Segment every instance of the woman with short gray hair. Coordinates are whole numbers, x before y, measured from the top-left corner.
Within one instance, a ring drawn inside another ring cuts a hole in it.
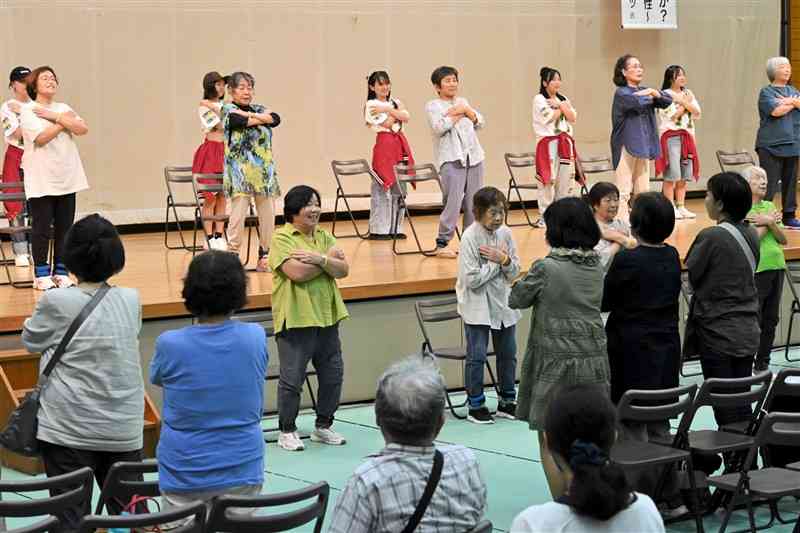
[[[770,84],[760,90],[758,102],[760,121],[755,144],[761,167],[765,169],[768,178],[767,191],[764,199],[771,202],[781,182],[783,224],[790,229],[800,229],[800,221],[795,217],[796,203],[797,165],[800,152],[800,91],[788,83],[791,77],[791,65],[787,57],[773,57],[766,62],[766,72]]]
[[[445,422],[445,383],[433,360],[415,355],[394,364],[379,378],[375,404],[376,418],[386,443],[384,449],[372,455],[354,471],[334,507],[329,533],[396,533],[413,524],[411,520],[436,463],[441,464],[441,475],[428,505],[424,510],[416,531],[459,532],[471,530],[483,517],[486,507],[486,489],[474,451],[460,445],[435,446],[434,441]]]

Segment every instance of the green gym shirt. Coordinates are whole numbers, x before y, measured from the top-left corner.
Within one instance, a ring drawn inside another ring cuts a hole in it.
[[[306,236],[288,222],[274,233],[269,253],[269,264],[273,272],[272,309],[276,334],[286,329],[309,327],[326,327],[334,325],[349,316],[334,278],[323,271],[313,279],[303,282],[294,282],[282,272],[282,264],[289,259],[294,250],[303,249],[320,253],[326,255],[336,242],[335,237],[325,230],[317,227],[311,236]]]
[[[760,258],[756,272],[759,272],[784,269],[785,265],[785,260],[783,248],[777,241],[771,231],[767,230],[767,232],[760,241]],[[778,210],[772,202],[763,200],[754,205],[748,214],[748,218],[758,214],[771,214]]]

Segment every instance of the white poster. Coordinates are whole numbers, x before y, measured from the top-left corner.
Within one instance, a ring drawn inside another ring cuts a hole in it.
[[[623,29],[677,29],[677,0],[621,0],[621,16]]]

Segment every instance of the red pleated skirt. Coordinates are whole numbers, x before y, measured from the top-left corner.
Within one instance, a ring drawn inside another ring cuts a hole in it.
[[[220,141],[205,140],[197,149],[194,155],[192,166],[192,174],[222,174],[224,163],[224,143]],[[214,183],[218,181],[213,179],[199,179],[197,182],[207,184]],[[203,195],[207,197],[214,196],[210,193]]]

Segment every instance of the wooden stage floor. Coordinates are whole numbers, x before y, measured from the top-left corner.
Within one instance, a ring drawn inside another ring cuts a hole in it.
[[[396,256],[391,251],[391,241],[364,241],[355,237],[338,240],[350,262],[350,275],[339,283],[345,300],[373,299],[450,291],[454,288],[457,265],[457,260],[416,255]],[[187,315],[181,299],[182,278],[191,259],[191,253],[180,250],[165,250],[162,233],[148,233],[123,236],[128,261],[124,271],[112,279],[112,283],[139,289],[145,319],[163,318]],[[30,315],[40,293],[31,289],[17,289],[3,285],[0,289],[0,332],[20,331],[23,320]],[[689,201],[689,208],[699,215],[695,220],[678,221],[669,242],[676,247],[683,258],[696,234],[711,223],[704,211],[702,200]],[[524,270],[528,268],[533,260],[546,255],[548,249],[544,237],[544,230],[526,227],[512,227]],[[251,272],[249,279],[249,297],[248,308],[264,308],[270,306],[271,274]],[[425,238],[424,244],[430,247],[435,239],[438,216],[418,217],[417,229]],[[785,250],[787,259],[800,259],[800,232],[788,232],[789,243]],[[511,223],[523,222],[522,211],[512,211]],[[341,232],[353,231],[351,225],[341,224]],[[22,276],[31,275],[26,269],[15,269]],[[403,246],[409,247],[413,241],[410,237]],[[360,220],[360,227],[366,227],[367,220]],[[322,225],[330,230],[330,222]],[[170,236],[177,239],[177,233]]]

